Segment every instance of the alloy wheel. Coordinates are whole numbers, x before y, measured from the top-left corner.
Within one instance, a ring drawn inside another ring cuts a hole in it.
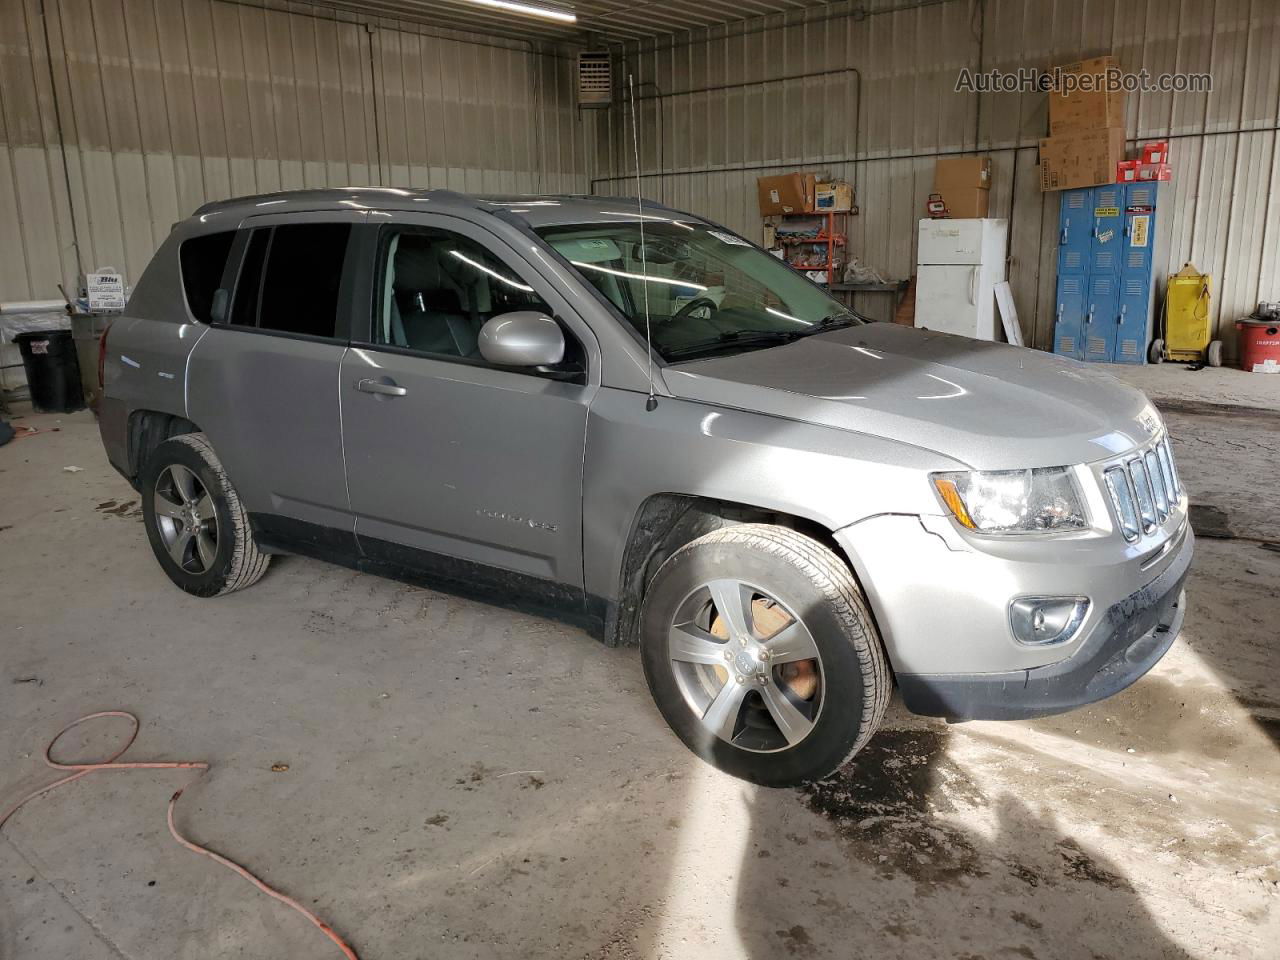
[[[216,557],[219,532],[217,514],[210,494],[194,471],[180,464],[170,464],[159,474],[153,496],[154,515],[160,536],[171,559],[185,572],[199,575],[210,569]]]
[[[678,606],[670,627],[668,650],[671,668],[686,702],[707,732],[734,746],[748,751],[765,753],[793,748],[811,733],[821,712],[825,690],[820,650],[800,616],[760,587],[733,579],[718,579],[699,586]]]

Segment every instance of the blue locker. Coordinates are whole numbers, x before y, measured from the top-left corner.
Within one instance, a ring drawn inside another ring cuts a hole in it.
[[[1063,192],[1060,222],[1058,267],[1059,275],[1068,274],[1084,275],[1088,273],[1089,258],[1091,246],[1093,222],[1091,213],[1090,190],[1075,190]]]
[[[1120,184],[1093,188],[1092,204],[1093,222],[1091,241],[1090,272],[1094,274],[1102,272],[1119,273],[1124,219],[1123,213],[1125,185]]]
[[[1083,331],[1083,360],[1096,362],[1107,362],[1113,359],[1114,353],[1116,322],[1119,307],[1118,298],[1119,276],[1103,269],[1091,274],[1088,280],[1087,295],[1088,304]]]
[[[1082,359],[1081,349],[1085,311],[1084,307],[1086,275],[1081,273],[1060,275],[1058,281],[1058,298],[1056,313],[1054,352],[1061,355]]]
[[[1124,243],[1120,270],[1119,305],[1114,362],[1146,363],[1146,348],[1149,341],[1153,295],[1153,262],[1154,226],[1159,186],[1155,183],[1126,184]]]
[[[1152,255],[1157,184],[1114,184],[1064,191],[1061,198],[1054,353],[1090,361],[1143,363],[1149,338],[1152,285]]]
[[[1086,292],[1093,238],[1092,194],[1091,190],[1072,190],[1063,192],[1060,214],[1058,265],[1058,281],[1054,352],[1082,360],[1083,330],[1086,314]]]

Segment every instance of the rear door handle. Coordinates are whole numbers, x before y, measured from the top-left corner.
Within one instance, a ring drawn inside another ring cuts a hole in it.
[[[356,389],[363,392],[384,396],[399,397],[407,395],[407,389],[395,384],[372,379],[363,379],[356,382]]]

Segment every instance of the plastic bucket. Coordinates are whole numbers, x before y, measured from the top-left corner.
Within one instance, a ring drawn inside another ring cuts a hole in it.
[[[13,338],[21,354],[33,404],[36,409],[46,412],[70,412],[85,407],[78,361],[72,333],[68,330],[34,331],[18,334]]]

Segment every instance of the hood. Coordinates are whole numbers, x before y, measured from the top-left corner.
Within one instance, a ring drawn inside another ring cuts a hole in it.
[[[674,396],[877,436],[935,451],[976,469],[1007,469],[1087,463],[1118,455],[1146,442],[1161,421],[1143,393],[1088,365],[1039,351],[895,325],[875,323],[813,335],[786,345],[666,367],[662,377]]]

